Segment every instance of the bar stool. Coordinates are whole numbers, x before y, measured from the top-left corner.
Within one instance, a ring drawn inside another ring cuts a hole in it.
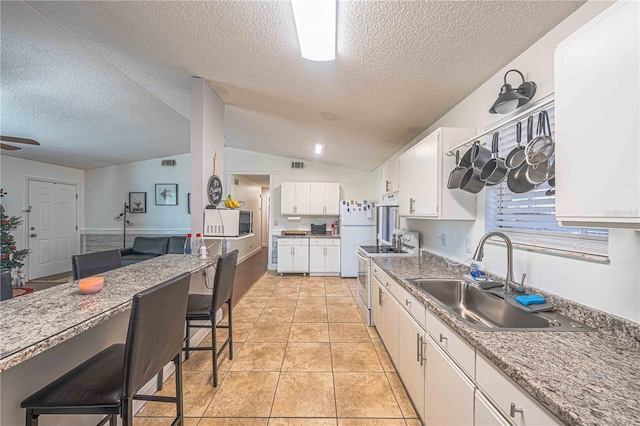
[[[189,359],[190,351],[211,350],[213,359],[213,387],[218,387],[217,359],[228,344],[229,348],[229,358],[233,360],[232,317],[232,297],[238,254],[238,249],[219,257],[217,263],[212,295],[194,294],[189,294],[186,318],[186,334],[184,351],[186,352],[185,359]],[[201,328],[211,328],[212,342],[212,347],[190,347],[190,327]],[[217,311],[225,302],[228,306],[228,325],[216,325],[215,316]],[[216,328],[229,328],[228,337],[218,351],[217,349]],[[191,324],[191,321],[210,321],[211,325]]]
[[[38,391],[23,401],[20,406],[26,409],[26,426],[37,426],[39,416],[43,414],[107,414],[100,424],[107,422],[112,426],[117,426],[117,416],[121,416],[123,426],[131,426],[133,421],[132,403],[134,399],[176,403],[176,418],[171,425],[182,425],[183,413],[181,356],[183,332],[190,280],[190,274],[186,273],[134,295],[131,309],[126,344],[116,344],[107,348]],[[174,362],[176,374],[176,397],[167,397],[135,394],[170,361]]]
[[[121,267],[121,251],[118,249],[104,251],[77,255],[73,255],[71,260],[72,266],[72,271],[73,279],[76,280],[87,277]]]

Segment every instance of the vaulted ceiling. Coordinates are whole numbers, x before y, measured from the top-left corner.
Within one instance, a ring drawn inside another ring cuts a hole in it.
[[[85,169],[189,152],[190,77],[204,77],[226,104],[225,129],[226,146],[368,170],[375,168],[580,6],[584,1],[338,1],[337,61],[318,63],[301,58],[289,1],[137,2],[1,2],[1,134],[39,140],[41,147],[25,147],[8,155]],[[316,142],[326,144],[322,156],[312,154]]]

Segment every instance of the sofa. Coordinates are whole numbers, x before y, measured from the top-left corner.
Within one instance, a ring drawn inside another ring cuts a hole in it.
[[[183,253],[186,236],[168,236],[166,237],[136,237],[132,247],[120,249],[122,259],[121,260],[122,267],[166,254],[181,254]]]

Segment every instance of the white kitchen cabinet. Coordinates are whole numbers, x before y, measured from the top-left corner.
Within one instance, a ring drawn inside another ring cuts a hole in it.
[[[518,385],[498,369],[482,355],[478,354],[476,358],[476,382],[479,387],[495,404],[510,421],[518,426],[543,425],[558,425],[562,424],[559,420],[518,386]]]
[[[429,333],[442,349],[452,357],[462,370],[466,372],[471,378],[475,377],[475,349],[453,330],[446,325],[431,311],[427,309],[426,314],[426,328]]]
[[[424,419],[425,367],[424,347],[425,332],[419,325],[409,314],[405,309],[399,309],[398,322],[398,342],[399,346],[397,370],[399,375],[419,417]]]
[[[459,190],[450,190],[446,187],[450,173],[455,167],[455,157],[446,155],[447,149],[475,135],[475,129],[459,128],[439,128],[399,157],[398,161],[399,173],[399,210],[401,216],[416,218],[451,220],[475,220],[476,195]]]
[[[390,358],[397,367],[398,363],[398,316],[399,310],[398,303],[388,290],[374,277],[375,289],[377,293],[374,297],[378,304],[378,309],[374,309],[374,319],[376,322],[376,328],[386,348]],[[381,324],[380,328],[377,323]]]
[[[562,225],[571,226],[640,229],[640,144],[637,139],[640,132],[638,116],[640,109],[640,41],[640,3],[633,1],[615,3],[558,45],[555,55],[556,173],[556,216]]]
[[[278,238],[278,256],[277,273],[309,273],[309,238]]]
[[[424,414],[423,418],[425,425],[451,426],[458,425],[462,426],[473,425],[474,419],[474,394],[475,386],[459,368],[454,364],[446,353],[442,351],[431,337],[426,336],[426,378],[425,383]]]
[[[338,275],[340,272],[340,240],[336,238],[315,238],[310,239],[309,256],[309,273],[315,275]]]
[[[320,215],[331,215],[335,216],[339,215],[339,206],[340,196],[338,183],[320,183],[314,182],[310,184],[310,210],[309,214]]]
[[[474,426],[510,426],[510,423],[498,411],[478,389],[476,389],[474,403]]]
[[[381,187],[380,185],[381,194],[389,194],[398,192],[399,175],[398,158],[387,162],[381,171]]]
[[[339,216],[340,187],[338,183],[306,182],[282,182],[281,187],[281,214],[286,215],[294,215]]]

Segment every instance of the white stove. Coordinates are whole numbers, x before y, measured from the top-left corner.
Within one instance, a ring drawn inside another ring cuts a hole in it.
[[[419,256],[419,233],[411,231],[398,231],[397,234],[401,240],[401,251],[394,251],[390,246],[382,245],[377,246],[373,245],[368,245],[358,246],[356,253],[358,259],[357,292],[356,303],[361,314],[364,320],[368,326],[374,326],[374,320],[372,310],[372,288],[371,265],[371,257]]]

